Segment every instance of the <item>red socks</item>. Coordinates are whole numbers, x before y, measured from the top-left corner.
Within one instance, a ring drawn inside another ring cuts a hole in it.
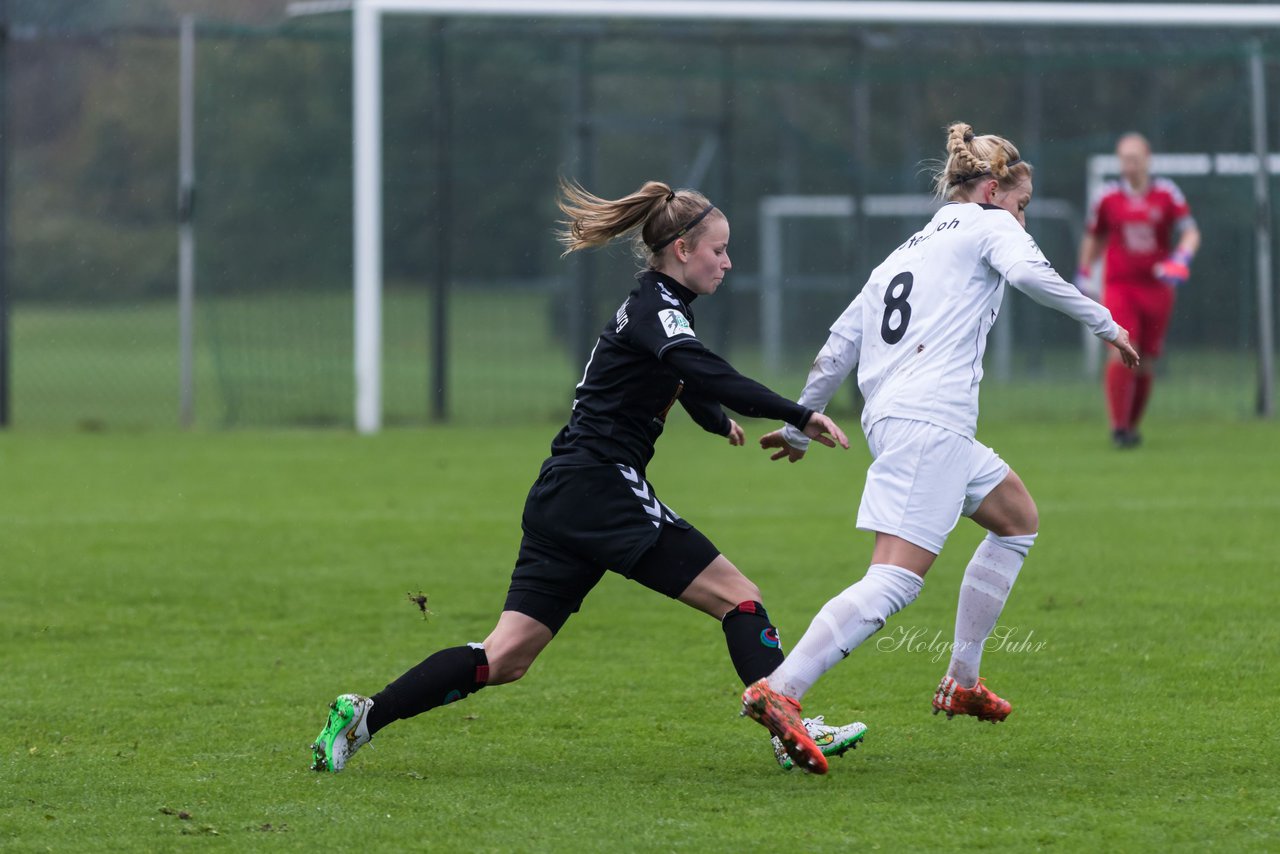
[[[1154,376],[1149,373],[1139,373],[1134,376],[1134,391],[1129,419],[1130,429],[1135,431],[1141,419],[1151,392]]]
[[[1136,375],[1118,361],[1108,361],[1105,373],[1105,387],[1112,430],[1129,431],[1132,426],[1132,415],[1136,393]]]
[[[1132,431],[1136,429],[1143,415],[1152,390],[1154,376],[1150,373],[1144,372],[1134,373],[1117,361],[1107,363],[1105,375],[1105,387],[1112,430]]]

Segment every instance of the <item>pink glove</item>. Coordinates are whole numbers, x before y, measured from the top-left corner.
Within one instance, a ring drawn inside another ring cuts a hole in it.
[[[1175,287],[1185,284],[1189,280],[1190,271],[1189,266],[1192,259],[1191,253],[1181,250],[1176,250],[1166,259],[1155,264],[1153,270],[1154,275],[1163,282]]]

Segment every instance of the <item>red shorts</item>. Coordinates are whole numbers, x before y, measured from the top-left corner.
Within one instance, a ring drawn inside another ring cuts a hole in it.
[[[1129,333],[1132,344],[1141,356],[1155,358],[1161,354],[1164,339],[1174,305],[1176,289],[1172,286],[1158,282],[1147,284],[1107,283],[1104,288],[1103,303],[1111,312],[1114,320]]]

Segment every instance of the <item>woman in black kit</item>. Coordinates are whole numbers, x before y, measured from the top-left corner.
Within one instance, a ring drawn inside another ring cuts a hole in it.
[[[722,404],[744,415],[782,420],[825,445],[848,447],[846,436],[832,420],[782,397],[738,373],[697,339],[691,305],[697,296],[713,294],[730,268],[728,219],[700,193],[652,181],[620,200],[604,200],[573,184],[562,184],[559,206],[567,218],[559,237],[567,253],[604,244],[634,231],[637,250],[646,263],[637,284],[601,333],[576,389],[570,420],[557,436],[526,501],[522,521],[523,537],[504,608],[495,627],[484,641],[438,651],[371,697],[343,693],[331,706],[327,723],[312,748],[314,770],[336,772],[381,727],[464,697],[484,687],[519,680],[606,571],[615,572],[721,620],[732,662],[745,685],[770,673],[784,659],[776,631],[760,601],[760,591],[706,537],[659,500],[645,475],[668,412],[678,400],[699,426],[741,446],[744,430],[722,410]],[[841,753],[862,737],[863,725],[829,728],[818,719],[801,721],[798,706],[778,712],[788,722],[773,733],[786,739],[818,739],[827,754]],[[826,771],[825,757],[816,749],[805,770]],[[775,742],[778,761],[789,768],[785,750]]]

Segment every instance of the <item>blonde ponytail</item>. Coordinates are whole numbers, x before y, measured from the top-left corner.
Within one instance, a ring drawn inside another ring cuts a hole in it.
[[[971,126],[957,121],[947,128],[947,159],[934,174],[935,195],[939,198],[950,201],[963,197],[970,182],[979,178],[994,177],[1003,189],[1007,189],[1032,173],[1030,164],[1023,162],[1016,147],[1006,139],[993,135],[976,136]]]
[[[604,199],[591,193],[576,183],[561,179],[559,186],[558,208],[566,216],[555,236],[565,248],[562,256],[579,250],[601,246],[624,234],[635,231],[633,249],[641,262],[651,267],[655,265],[658,255],[677,237],[684,237],[692,246],[706,216],[716,212],[702,193],[688,189],[675,190],[661,181],[648,181],[631,194],[615,200]]]

